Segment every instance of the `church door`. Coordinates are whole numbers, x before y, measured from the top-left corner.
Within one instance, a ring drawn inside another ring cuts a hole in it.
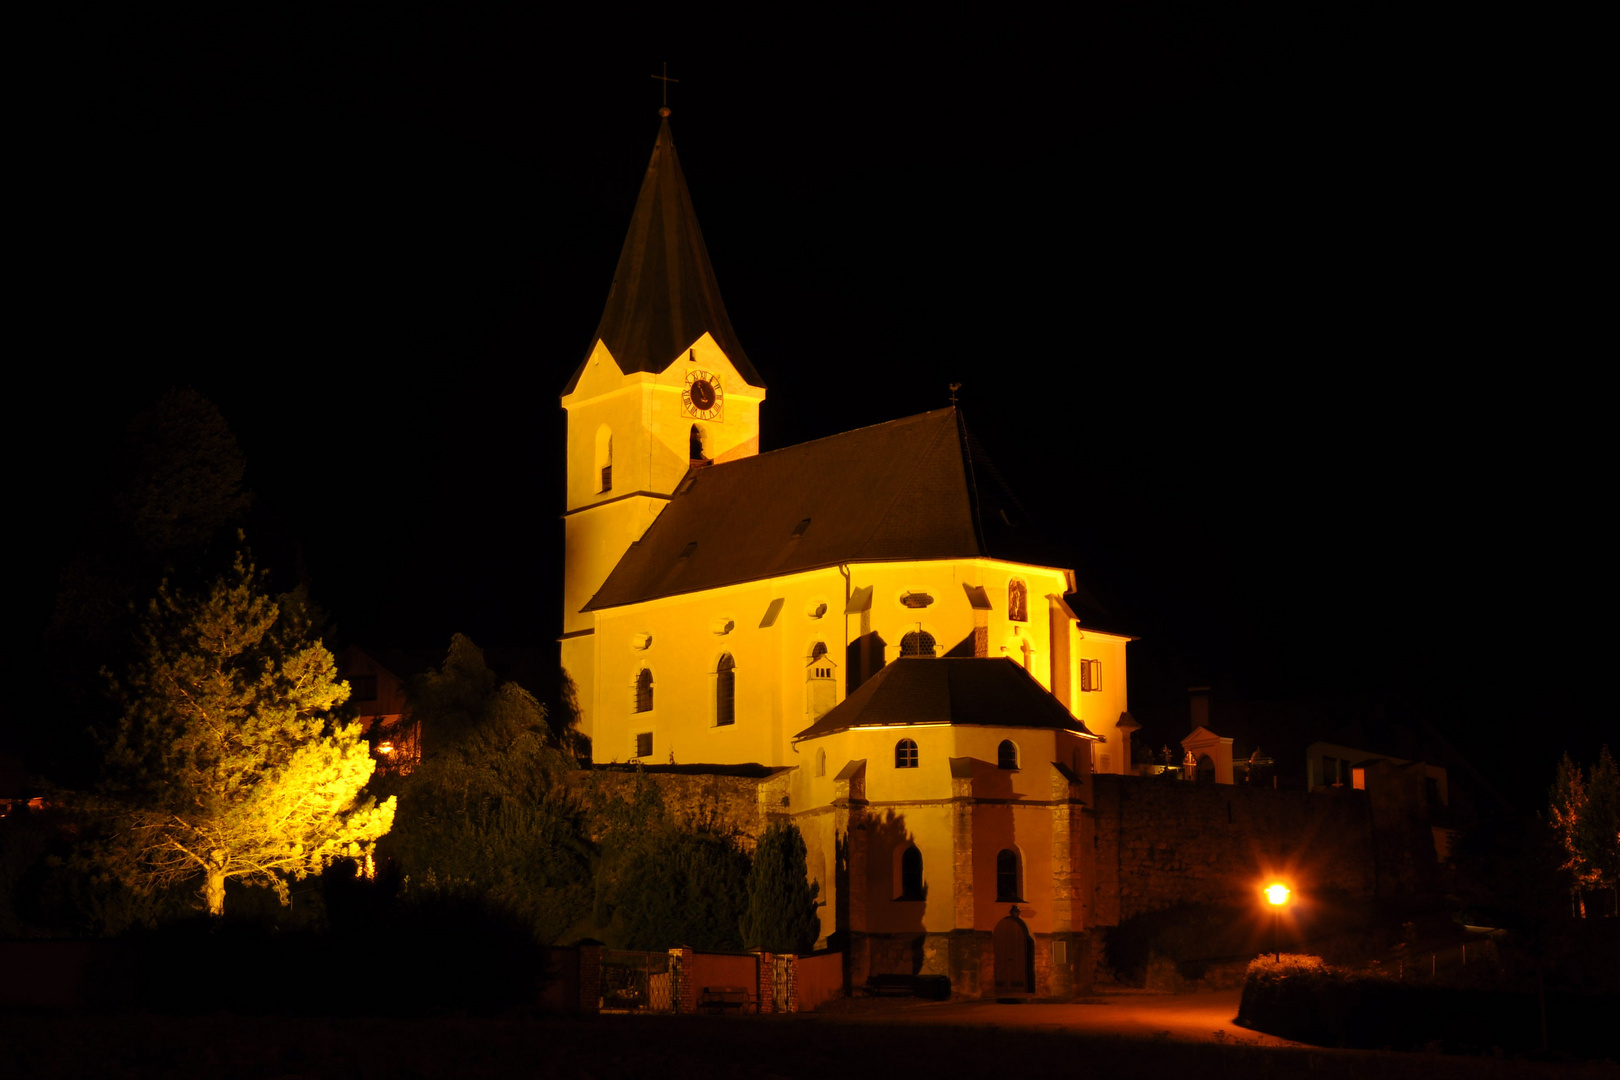
[[[1018,916],[1018,909],[1014,905],[1009,915],[998,923],[992,932],[995,990],[997,994],[1013,994],[1032,993],[1034,989],[1033,966],[1033,943],[1024,923]]]

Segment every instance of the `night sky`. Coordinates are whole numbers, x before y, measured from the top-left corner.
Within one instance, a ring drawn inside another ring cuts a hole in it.
[[[1379,24],[1344,7],[1316,11],[1096,8],[1080,15],[979,14],[971,24],[876,17],[700,25],[618,9],[594,27],[484,6],[298,5],[78,8],[43,35],[21,154],[22,334],[14,336],[14,458],[24,479],[24,641],[47,620],[56,576],[127,420],[169,386],[188,383],[215,400],[242,442],[268,548],[299,551],[341,641],[431,650],[460,630],[485,645],[542,646],[559,630],[563,417],[556,396],[589,345],[656,131],[659,63],[669,62],[673,134],[735,329],[767,386],[765,450],[945,405],[955,380],[968,420],[1037,520],[1067,544],[1080,577],[1132,632],[1132,712],[1167,731],[1184,728],[1186,685],[1209,682],[1230,700],[1398,696],[1423,713],[1510,794],[1543,790],[1559,750],[1590,760],[1616,727],[1610,682],[1612,442],[1590,321],[1600,279],[1587,276],[1600,179],[1588,66],[1534,29],[1410,14]]]

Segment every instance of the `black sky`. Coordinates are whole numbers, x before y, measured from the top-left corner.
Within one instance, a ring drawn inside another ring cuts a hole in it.
[[[1538,787],[1563,747],[1589,759],[1615,724],[1607,694],[1612,453],[1592,320],[1599,143],[1588,129],[1588,68],[1553,29],[1413,13],[1377,21],[1348,7],[1013,12],[962,23],[803,12],[702,25],[615,8],[593,27],[482,5],[429,8],[373,4],[79,8],[44,34],[21,162],[24,254],[16,447],[32,524],[24,617],[37,627],[122,425],[171,384],[192,384],[217,402],[242,441],[265,527],[297,545],[343,640],[437,648],[459,630],[486,644],[541,645],[559,626],[562,386],[589,344],[656,129],[658,63],[670,62],[674,134],[734,326],[769,387],[763,438],[768,449],[940,406],[957,380],[969,422],[1037,517],[1068,542],[1081,576],[1134,632],[1132,710],[1173,727],[1192,681],[1240,699],[1402,694],[1507,786]]]

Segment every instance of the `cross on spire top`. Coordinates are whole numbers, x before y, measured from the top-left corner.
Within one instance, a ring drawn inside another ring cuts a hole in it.
[[[662,103],[658,112],[661,117],[667,118],[671,113],[667,101],[668,84],[672,82],[679,82],[679,80],[667,76],[667,62],[662,62],[662,74],[656,74],[649,76],[653,79],[661,81],[662,85]]]

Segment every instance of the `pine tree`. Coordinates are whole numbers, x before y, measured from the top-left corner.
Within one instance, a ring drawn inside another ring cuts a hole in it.
[[[223,915],[227,879],[271,887],[284,904],[289,902],[288,880],[319,872],[336,859],[364,860],[393,821],[394,799],[378,804],[359,795],[375,767],[358,726],[335,724],[329,716],[349,695],[329,651],[312,634],[307,605],[299,593],[272,600],[247,556],[239,553],[232,570],[216,579],[202,596],[183,595],[163,586],[150,606],[138,659],[116,688],[123,709],[107,748],[102,807],[109,811],[116,832],[110,855],[114,872],[142,891],[200,877],[209,914]]]
[[[806,845],[798,828],[789,821],[772,822],[758,842],[748,889],[748,905],[743,917],[742,931],[745,945],[776,953],[803,953],[811,950],[819,934],[820,923],[815,907],[820,885],[808,881]]]

